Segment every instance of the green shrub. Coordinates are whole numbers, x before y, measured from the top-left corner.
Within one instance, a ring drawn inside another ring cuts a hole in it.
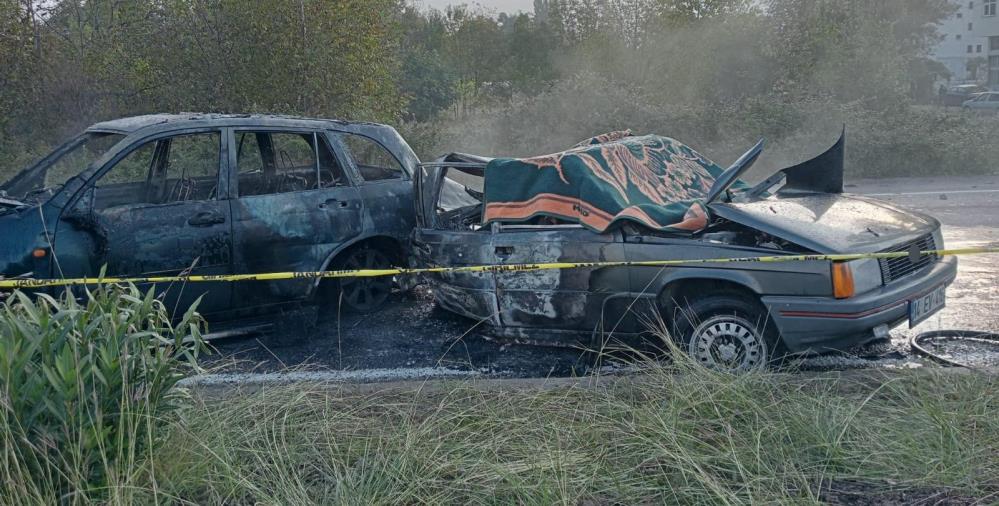
[[[0,308],[0,420],[2,432],[0,501],[77,503],[108,499],[108,489],[122,494],[135,479],[146,481],[144,460],[159,438],[156,428],[184,393],[176,387],[178,381],[197,367],[196,357],[204,348],[201,335],[202,321],[192,307],[175,326],[152,290],[143,293],[134,286],[107,286],[86,292],[82,302],[69,295],[58,299],[42,294],[33,297],[17,291]]]

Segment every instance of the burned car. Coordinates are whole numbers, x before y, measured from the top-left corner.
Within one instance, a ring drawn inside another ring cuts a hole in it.
[[[411,177],[419,159],[395,130],[385,125],[275,116],[195,114],[163,114],[125,118],[96,124],[0,186],[0,273],[3,277],[68,278],[98,275],[104,265],[109,276],[177,275],[183,273],[210,275],[387,267],[405,264],[409,235],[414,224]],[[212,321],[251,316],[312,300],[336,304],[336,310],[373,311],[387,299],[392,281],[381,278],[338,282],[301,279],[286,281],[213,282],[164,287],[168,308],[184,308],[203,295],[199,310]]]
[[[752,188],[739,179],[762,152],[762,141],[726,170],[674,139],[621,132],[598,137],[557,154],[525,159],[490,159],[455,152],[422,167],[416,181],[418,228],[413,242],[422,264],[430,266],[503,265],[557,262],[609,262],[722,259],[781,255],[908,252],[903,258],[826,261],[697,263],[673,266],[600,266],[538,271],[446,272],[433,277],[436,302],[447,310],[485,322],[495,335],[536,343],[601,349],[614,337],[641,336],[652,322],[665,322],[666,333],[701,364],[722,369],[747,369],[761,366],[789,353],[811,353],[842,349],[887,336],[890,329],[902,323],[916,324],[943,307],[946,287],[955,279],[957,260],[919,252],[944,248],[938,220],[867,197],[843,194],[843,137],[830,149],[811,160],[782,170]]]

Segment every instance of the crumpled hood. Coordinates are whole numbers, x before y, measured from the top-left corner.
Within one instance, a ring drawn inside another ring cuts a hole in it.
[[[778,196],[750,202],[714,203],[709,208],[717,216],[759,230],[822,254],[864,253],[877,252],[915,239],[937,229],[940,223],[934,218],[898,207],[886,202],[861,196],[844,194],[813,194]]]

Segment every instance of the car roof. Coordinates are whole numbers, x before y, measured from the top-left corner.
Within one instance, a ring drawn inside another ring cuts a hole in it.
[[[255,126],[334,126],[361,125],[375,127],[388,128],[384,125],[362,122],[350,122],[333,119],[311,118],[281,115],[249,114],[184,113],[183,113],[161,113],[120,118],[94,124],[87,129],[88,132],[98,132],[128,134],[150,127],[167,130],[180,129],[189,127],[250,125]]]
[[[281,115],[259,114],[176,113],[178,114],[154,114],[128,117],[97,123],[89,127],[85,132],[92,133],[107,133],[140,138],[189,129],[233,127],[266,128],[300,128],[320,130],[325,129],[359,135],[375,140],[397,157],[409,174],[413,174],[420,162],[416,154],[397,131],[391,126],[377,123]]]

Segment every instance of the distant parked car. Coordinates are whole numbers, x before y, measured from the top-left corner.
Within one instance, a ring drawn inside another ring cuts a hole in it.
[[[999,113],[999,92],[983,92],[975,95],[972,99],[965,101],[962,105],[963,109],[967,110],[984,112]]]
[[[948,87],[946,94],[942,98],[942,105],[947,106],[961,106],[968,100],[976,94],[986,90],[979,85],[971,84]]]
[[[411,176],[420,161],[396,130],[384,125],[274,116],[194,114],[162,114],[119,119],[94,125],[0,186],[0,277],[32,276],[37,278],[95,276],[104,265],[109,276],[175,275],[184,272],[206,275],[387,267],[404,263],[414,219]],[[166,307],[184,309],[203,294],[199,310],[213,321],[254,316],[310,301],[330,304],[332,310],[374,311],[386,300],[392,287],[390,278],[319,282],[315,279],[231,283],[213,282],[168,287]]]

